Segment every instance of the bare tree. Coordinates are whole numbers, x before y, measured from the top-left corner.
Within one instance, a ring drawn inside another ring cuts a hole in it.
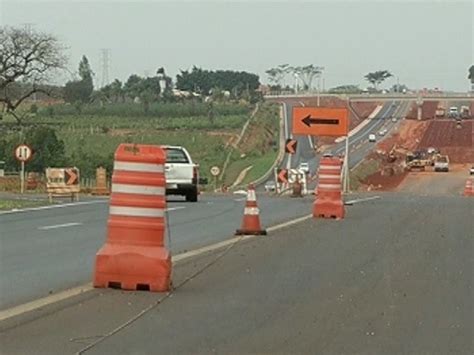
[[[289,67],[289,71],[294,75],[296,74],[298,78],[302,81],[304,89],[308,90],[312,88],[312,83],[315,77],[319,77],[322,73],[325,67],[320,66],[316,66],[312,64],[304,66]]]
[[[49,90],[44,86],[52,73],[59,69],[64,69],[66,62],[66,58],[64,54],[64,48],[55,37],[49,34],[33,31],[27,29],[8,27],[0,27],[0,101],[3,105],[3,111],[12,115],[21,124],[22,117],[16,111],[21,104],[35,93],[42,92],[49,95]]]

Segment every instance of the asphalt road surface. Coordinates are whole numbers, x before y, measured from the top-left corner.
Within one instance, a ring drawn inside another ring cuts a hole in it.
[[[0,213],[0,310],[45,296],[52,293],[82,284],[91,280],[95,254],[104,243],[106,236],[106,225],[108,214],[108,199],[102,199],[73,206],[13,213]],[[220,196],[204,195],[198,203],[185,203],[178,198],[168,203],[170,229],[170,245],[172,253],[176,254],[230,238],[241,223],[246,196],[238,195],[228,195]],[[300,216],[311,213],[312,197],[301,199],[293,199],[273,197],[261,194],[258,201],[261,212],[261,221],[263,226],[273,225]]]
[[[474,199],[456,196],[430,197],[387,193],[376,199],[348,206],[346,218],[340,221],[312,219],[272,233],[267,237],[258,237],[235,245],[225,253],[218,251],[178,264],[174,270],[174,285],[181,285],[169,296],[145,292],[124,292],[116,290],[95,290],[79,297],[18,318],[0,323],[0,347],[4,354],[72,354],[92,346],[80,354],[394,354],[470,354],[474,353],[473,234],[472,214]]]

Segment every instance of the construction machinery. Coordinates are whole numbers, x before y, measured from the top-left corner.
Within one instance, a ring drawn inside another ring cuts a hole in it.
[[[433,166],[435,161],[436,156],[436,152],[430,153],[426,150],[419,150],[412,152],[407,152],[406,157],[406,165],[409,171],[417,169],[418,170],[424,171],[427,166]]]

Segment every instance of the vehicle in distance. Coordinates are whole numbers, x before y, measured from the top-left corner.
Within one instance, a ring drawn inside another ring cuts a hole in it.
[[[392,122],[397,122],[397,118],[396,117],[392,117],[391,121],[392,119]]]
[[[305,162],[303,162],[299,164],[298,170],[302,171],[306,173],[309,173],[309,164]]]
[[[434,162],[434,170],[435,172],[442,171],[448,172],[449,170],[449,159],[447,155],[437,155]]]
[[[376,142],[376,135],[374,134],[369,134],[368,140],[370,141],[368,142]]]
[[[270,180],[271,181],[267,181],[264,186],[265,191],[269,192],[273,192],[276,191],[276,185],[274,181]]]
[[[187,202],[197,202],[199,193],[198,182],[199,184],[199,166],[193,162],[189,153],[184,147],[176,146],[163,146],[166,151],[167,158],[165,166],[166,188],[166,195],[178,195],[185,196]]]
[[[469,170],[470,175],[474,175],[474,164],[472,167],[471,165],[470,172]]]
[[[323,153],[323,157],[333,157],[333,153],[331,151],[327,151]]]
[[[387,133],[387,129],[383,129],[379,131],[379,135],[382,136],[383,136]]]
[[[451,106],[449,109],[448,113],[448,117],[455,118],[457,118],[459,115],[458,108],[455,106]]]

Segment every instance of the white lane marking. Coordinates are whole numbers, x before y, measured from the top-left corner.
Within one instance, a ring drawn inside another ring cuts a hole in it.
[[[32,311],[51,304],[59,302],[64,300],[93,290],[92,283],[86,283],[86,284],[48,296],[20,305],[0,311],[0,322],[7,319]],[[220,242],[188,252],[182,253],[172,257],[172,262],[177,263],[189,258],[196,256],[222,248],[234,243],[255,238],[262,238],[262,236],[257,236],[250,235],[246,236],[241,236],[233,237],[227,240]],[[267,228],[268,233],[269,232],[275,231],[301,222],[311,218],[311,214]],[[180,209],[185,207],[178,207],[175,209]]]
[[[379,196],[374,196],[370,197],[358,199],[347,201],[346,200],[345,205],[350,205],[355,204],[360,202],[364,202],[372,200],[378,199],[382,198]]]
[[[166,209],[167,212],[178,210],[184,209],[187,207],[181,206],[177,207],[173,207],[169,208]]]
[[[38,227],[38,230],[48,230],[52,229],[65,228],[69,227],[82,225],[84,223],[78,222],[70,222],[72,223],[68,223],[55,225],[46,226]]]
[[[312,136],[307,136],[309,141],[309,144],[311,148],[312,149],[314,150],[315,148],[313,142]]]
[[[246,198],[242,198],[238,199],[234,199],[235,202],[240,202],[246,200]]]
[[[1,311],[0,312],[0,321],[2,321],[15,316],[20,315],[27,312],[32,311],[45,306],[73,297],[85,292],[93,290],[92,283],[88,283],[83,285],[73,288],[51,295],[17,306]]]
[[[60,204],[44,206],[13,210],[9,211],[4,211],[0,212],[0,215],[17,213],[44,210],[67,207],[73,207],[78,206],[95,204],[102,203],[108,203],[108,198],[101,200],[88,201],[72,203]]]

